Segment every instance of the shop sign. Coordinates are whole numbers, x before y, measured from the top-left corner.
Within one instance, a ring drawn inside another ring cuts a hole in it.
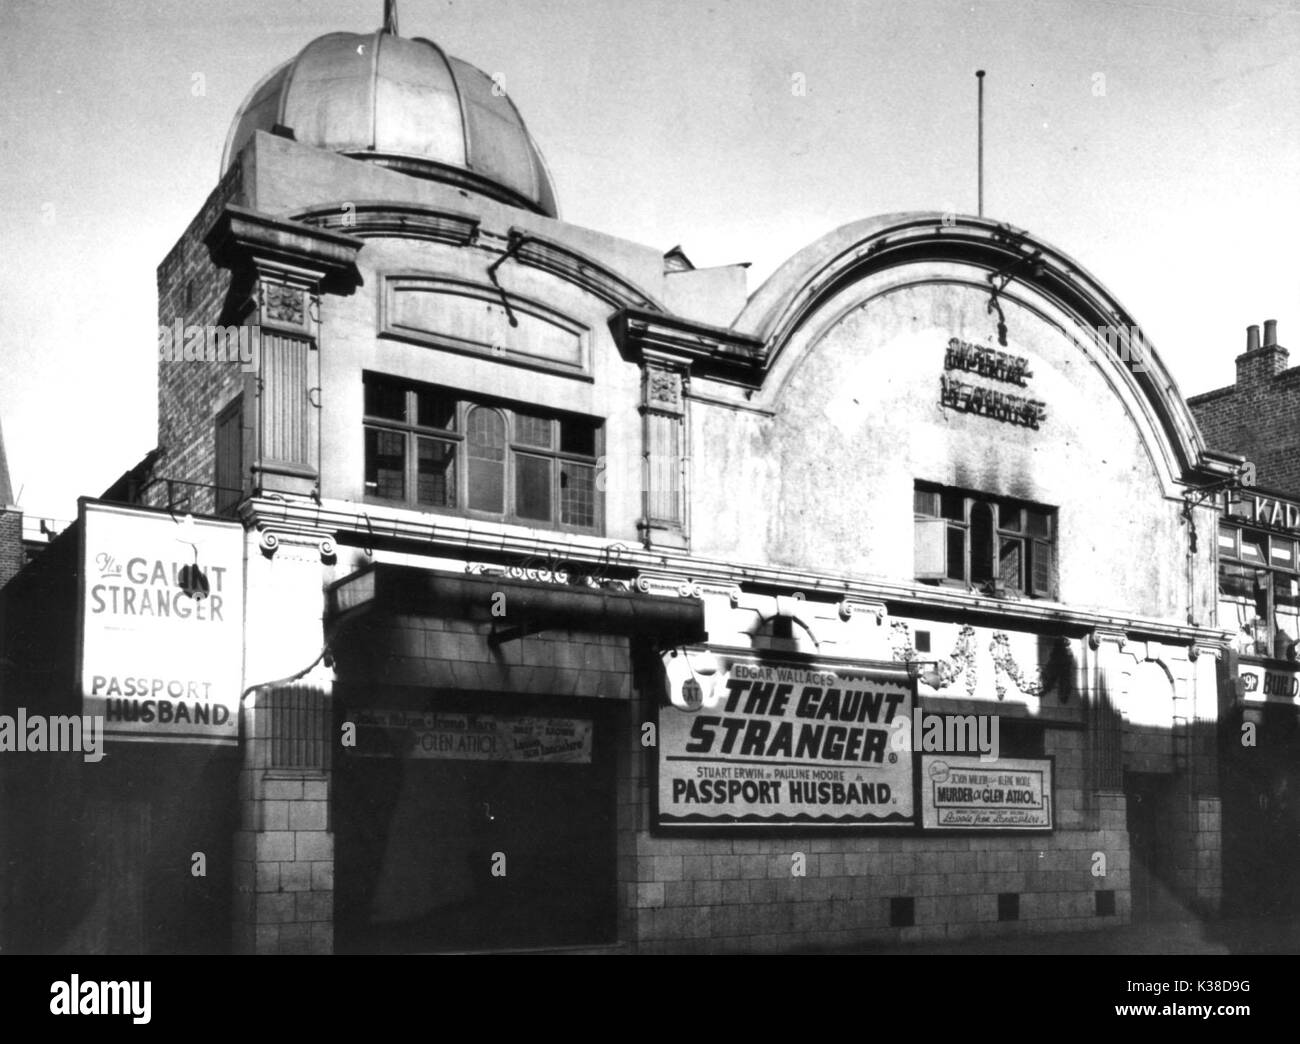
[[[1248,523],[1267,528],[1300,531],[1300,505],[1295,502],[1276,497],[1257,495],[1244,495],[1231,498],[1228,504],[1228,512],[1230,516],[1241,519]]]
[[[660,825],[805,824],[845,826],[902,825],[913,823],[913,755],[889,743],[899,720],[912,718],[913,690],[906,673],[719,657],[721,668],[706,697],[692,711],[669,705],[660,708],[658,739],[658,821]]]
[[[993,762],[945,755],[922,755],[921,760],[921,812],[923,829],[946,829],[1052,830],[1052,763],[1050,759],[1001,759]]]
[[[356,726],[356,746],[348,751],[358,756],[430,759],[589,764],[592,758],[593,722],[589,719],[511,716],[446,712],[423,712],[392,710],[354,710],[349,717]]]
[[[84,715],[103,716],[105,737],[121,741],[236,744],[243,657],[243,527],[237,523],[85,501],[81,503],[82,550],[80,608],[80,672]]]
[[[1270,701],[1290,703],[1300,697],[1300,675],[1294,672],[1268,670],[1262,667],[1242,664],[1239,669],[1240,686],[1241,692],[1245,699],[1259,702]]]

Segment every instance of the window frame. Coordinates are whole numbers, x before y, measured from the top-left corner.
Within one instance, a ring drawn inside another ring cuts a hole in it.
[[[604,534],[604,496],[596,477],[604,447],[604,419],[565,411],[534,408],[528,405],[367,371],[363,375],[362,434],[362,490],[364,502],[515,525],[599,536]],[[494,411],[504,424],[504,458],[502,464],[502,511],[470,507],[469,416],[474,409]],[[403,437],[403,497],[385,497],[371,490],[365,477],[369,458],[364,443],[368,431],[387,431]],[[419,501],[419,440],[423,438],[454,446],[454,501],[451,505]],[[519,514],[519,457],[546,458],[551,471],[548,491],[549,521]],[[565,464],[591,468],[591,526],[563,521]],[[368,413],[364,387],[381,384],[402,393],[402,420]],[[451,428],[441,428],[419,423],[419,397],[423,394],[438,396],[452,404]],[[589,455],[563,450],[565,422],[590,428],[593,452]],[[548,425],[549,447],[520,439],[525,417],[529,422],[544,421]]]
[[[1290,636],[1291,654],[1278,655],[1278,642],[1284,630],[1278,623],[1278,577],[1300,586],[1300,536],[1273,532],[1241,523],[1229,516],[1220,518],[1216,534],[1218,565],[1216,580],[1216,609],[1219,626],[1230,627],[1223,608],[1228,605],[1249,607],[1253,597],[1255,615],[1248,640],[1243,638],[1247,628],[1240,617],[1231,622],[1237,632],[1235,640],[1239,655],[1268,660],[1293,666],[1300,661],[1300,633]],[[1239,578],[1253,576],[1255,587],[1253,595],[1225,594],[1225,579],[1231,570]],[[1290,545],[1289,566],[1276,565],[1274,543]],[[1263,553],[1258,561],[1243,554],[1242,549],[1246,538],[1261,545]],[[1264,639],[1259,638],[1260,598],[1263,598]],[[1300,632],[1300,607],[1291,615],[1297,619],[1296,630]],[[1224,538],[1227,533],[1231,534],[1230,549]]]
[[[914,579],[924,583],[974,590],[1003,583],[1001,566],[1004,542],[1015,541],[1020,547],[1017,584],[1007,585],[1007,590],[1026,598],[1055,600],[1057,596],[1057,548],[1059,533],[1059,514],[1056,508],[1019,499],[918,481],[913,486],[913,525],[922,520],[940,518],[946,522],[945,556],[946,576],[939,578],[918,576],[914,561]],[[990,510],[990,537],[989,578],[978,580],[973,579],[972,518],[979,506]],[[1048,561],[1048,582],[1046,587],[1037,586],[1034,578],[1035,564],[1044,554]],[[961,576],[953,576],[952,542],[957,533],[962,538]],[[1045,518],[1047,536],[1040,536],[1030,531],[1031,512]],[[960,503],[960,518],[944,502],[957,497]],[[921,498],[929,498],[930,510],[922,510]]]

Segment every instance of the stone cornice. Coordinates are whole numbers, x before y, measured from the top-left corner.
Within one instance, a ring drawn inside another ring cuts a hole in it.
[[[327,292],[350,293],[360,280],[355,258],[364,244],[354,237],[273,216],[229,203],[215,219],[205,238],[214,261],[223,267],[251,265],[261,273],[268,271],[309,288],[318,287]]]
[[[760,385],[766,370],[767,354],[762,340],[732,330],[626,307],[610,320],[616,342],[625,358],[639,363],[648,358],[670,358],[678,361],[692,373],[755,388]]]
[[[509,229],[509,243],[505,256],[512,256],[517,263],[541,269],[577,285],[617,308],[640,308],[656,313],[663,311],[657,301],[614,271],[595,259],[566,245],[518,227]]]
[[[359,238],[380,237],[406,238],[442,242],[460,246],[469,245],[477,238],[480,222],[479,218],[471,214],[435,209],[421,204],[360,200],[310,208],[297,214],[295,219],[305,224]]]
[[[1094,632],[1103,637],[1151,638],[1171,644],[1217,648],[1229,642],[1230,632],[1143,617],[1090,611],[1037,600],[1010,601],[920,584],[735,562],[685,553],[664,546],[650,550],[613,540],[563,532],[544,533],[519,527],[368,505],[363,510],[346,501],[273,500],[252,497],[240,506],[244,525],[284,532],[300,528],[306,533],[331,532],[340,548],[385,545],[406,551],[470,558],[476,556],[510,556],[535,560],[563,560],[600,569],[605,576],[651,574],[690,577],[694,582],[769,591],[803,591],[810,600],[825,601],[833,607],[843,601],[883,603],[891,616],[918,612],[975,614],[1007,626],[1049,631]]]

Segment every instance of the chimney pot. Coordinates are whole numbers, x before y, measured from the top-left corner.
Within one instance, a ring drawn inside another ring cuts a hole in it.
[[[1271,319],[1264,322],[1264,347],[1271,347],[1276,346],[1277,320]]]
[[[1258,325],[1250,325],[1247,329],[1247,341],[1246,352],[1256,351],[1260,346],[1259,334],[1260,330]]]

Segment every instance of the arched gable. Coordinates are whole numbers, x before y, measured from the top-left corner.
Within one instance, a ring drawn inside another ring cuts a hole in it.
[[[765,342],[766,374],[757,401],[775,402],[783,382],[798,361],[791,357],[816,342],[816,324],[824,325],[873,291],[868,287],[853,295],[850,288],[874,280],[881,292],[905,282],[911,269],[917,280],[932,279],[939,267],[945,279],[982,290],[999,303],[1017,301],[1039,312],[1060,327],[1100,369],[1113,393],[1121,397],[1141,433],[1167,493],[1174,494],[1174,484],[1190,481],[1200,472],[1205,446],[1193,418],[1166,367],[1129,312],[1082,265],[1059,250],[1021,230],[983,218],[935,213],[906,213],[873,218],[843,226],[792,256],[750,299],[732,329]],[[990,327],[997,323],[996,309],[990,309]]]

